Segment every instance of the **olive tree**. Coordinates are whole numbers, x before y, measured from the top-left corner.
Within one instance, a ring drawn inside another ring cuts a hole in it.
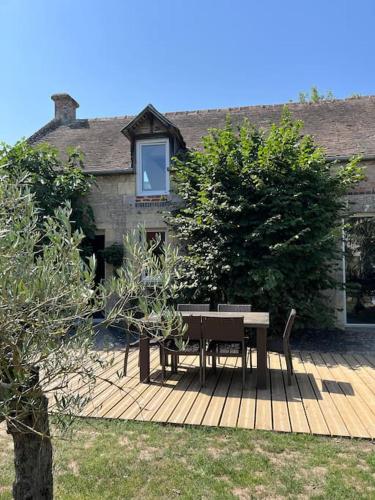
[[[4,421],[14,443],[15,463],[14,499],[49,499],[53,497],[52,457],[52,434],[48,417],[48,401],[52,400],[57,430],[77,415],[90,399],[90,390],[83,396],[70,390],[70,378],[76,374],[91,387],[95,381],[95,368],[104,362],[94,345],[95,334],[92,323],[93,312],[100,308],[109,307],[108,321],[124,320],[129,324],[136,322],[139,327],[147,323],[135,311],[158,312],[149,332],[171,331],[173,324],[178,325],[179,320],[169,306],[169,293],[178,265],[178,256],[167,246],[163,255],[157,262],[151,248],[147,248],[144,237],[139,243],[134,234],[126,240],[128,265],[124,264],[118,273],[118,277],[99,289],[94,289],[94,274],[95,262],[93,258],[87,263],[81,257],[80,245],[83,233],[71,230],[69,206],[58,208],[53,216],[46,216],[41,225],[33,196],[28,187],[27,175],[9,176],[4,170],[0,170],[0,421]],[[141,298],[145,290],[145,271],[152,291]]]

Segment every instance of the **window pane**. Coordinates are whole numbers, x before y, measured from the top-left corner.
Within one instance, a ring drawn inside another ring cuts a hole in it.
[[[141,146],[142,174],[142,191],[166,191],[166,144],[146,144]]]

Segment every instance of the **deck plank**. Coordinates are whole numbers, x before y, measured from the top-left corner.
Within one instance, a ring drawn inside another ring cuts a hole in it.
[[[363,365],[352,355],[346,353],[342,355],[342,356],[355,372],[357,374],[370,390],[373,390],[375,382],[373,378],[371,373],[372,369],[368,367]]]
[[[104,367],[103,367],[98,364],[95,373],[96,381],[94,385],[92,385],[92,381],[85,380],[81,375],[74,375],[70,380],[67,388],[63,391],[56,391],[56,394],[65,393],[68,391],[76,393],[83,397],[86,397],[90,391],[101,391],[104,387],[104,379],[112,379],[118,370],[121,369],[122,361],[121,353],[118,353],[113,359],[113,363]],[[53,411],[55,407],[54,402],[50,406],[50,410]],[[106,361],[110,361],[110,356],[109,356]]]
[[[371,359],[371,356],[366,355],[366,356],[360,354],[356,354],[352,356],[352,359],[355,359],[357,363],[361,366],[362,370],[368,375],[368,380],[372,380],[372,384],[373,383],[375,382],[375,360],[374,363]]]
[[[136,401],[149,386],[150,385],[139,382],[139,371],[137,375],[129,380],[124,380],[123,390],[116,391],[108,397],[101,410],[101,417],[110,418],[120,418],[123,413],[132,403]],[[159,359],[159,354],[155,349],[151,354],[150,360],[151,370],[155,369],[158,365]]]
[[[306,371],[309,375],[310,380],[318,400],[319,405],[330,434],[332,435],[349,437],[350,433],[333,400],[330,393],[327,390],[324,384],[324,379],[321,375],[310,353],[302,353],[301,355]]]
[[[303,401],[295,378],[292,379],[292,385],[287,385],[287,371],[285,358],[282,354],[280,357],[280,364],[282,371],[283,378],[287,401],[291,428],[291,432],[302,433],[310,433],[310,429],[303,404]]]
[[[188,391],[195,378],[199,377],[199,376],[196,370],[189,370],[178,382],[172,391],[170,391],[168,397],[164,401],[164,402],[154,414],[151,419],[152,421],[159,422],[167,422],[174,411],[179,404],[185,392]]]
[[[342,367],[350,372],[355,379],[358,387],[367,394],[365,397],[368,398],[368,402],[373,404],[372,408],[375,409],[375,383],[372,382],[372,378],[368,376],[363,367],[359,367],[354,364],[354,366],[350,361],[350,357],[348,360],[346,354],[344,355],[334,353],[332,354],[334,358]]]
[[[271,398],[270,375],[269,371],[268,369],[267,384],[267,389],[257,389],[256,394],[256,404],[255,427],[256,429],[267,430],[273,430],[272,415],[272,402]]]
[[[245,385],[243,389],[242,394],[240,406],[238,415],[237,426],[241,428],[255,429],[256,399],[256,371],[254,368],[256,365],[256,351],[252,350],[250,354],[252,357],[252,364],[253,368],[252,372],[248,372]]]
[[[308,373],[305,368],[304,364],[300,355],[293,356],[293,364],[295,372],[295,378],[297,382],[302,399],[305,412],[311,433],[319,435],[331,435],[330,431],[327,425],[323,414],[312,385]]]
[[[334,358],[328,354],[322,353],[321,356],[328,367],[331,373],[336,379],[338,384],[347,398],[359,419],[371,438],[375,438],[375,415],[371,409],[371,399],[369,406],[366,402],[368,393],[366,392],[363,399],[362,397],[361,384],[347,371],[341,366],[337,364]]]
[[[223,368],[223,374],[221,378],[220,384],[217,385],[210,401],[207,407],[206,412],[202,421],[202,425],[213,426],[218,426],[220,421],[223,410],[234,373],[234,372],[238,372],[237,365],[237,359],[234,359],[235,363],[228,363],[227,361],[225,368]]]
[[[272,412],[273,430],[285,432],[291,432],[291,428],[286,394],[284,384],[280,361],[280,355],[275,353],[270,353],[268,357],[270,370],[271,380],[272,408]]]
[[[93,390],[92,399],[90,402],[81,413],[80,416],[94,416],[96,412],[100,417],[103,413],[103,406],[107,401],[111,401],[112,397],[118,393],[124,396],[125,392],[124,392],[131,382],[132,379],[136,379],[138,375],[138,359],[136,356],[130,357],[129,355],[128,363],[127,376],[122,378],[112,377],[113,386],[105,382],[97,385]],[[122,365],[123,360],[121,360]]]
[[[178,384],[183,378],[187,370],[181,366],[186,359],[185,357],[180,360],[178,369],[176,373],[170,373],[168,377],[155,393],[153,397],[149,398],[146,403],[145,408],[141,411],[135,417],[136,420],[146,421],[150,421],[152,418],[163,404],[165,400],[174,390]]]
[[[352,402],[345,394],[337,381],[319,354],[314,352],[311,356],[323,380],[323,386],[329,392],[334,403],[344,421],[349,432],[352,437],[365,437],[369,438],[370,436],[360,420],[353,407],[352,406]]]
[[[232,380],[228,392],[227,396],[219,423],[220,427],[236,427],[240,408],[243,390],[242,379],[242,369],[237,368],[233,374]],[[250,372],[248,371],[246,379],[249,377]]]
[[[200,391],[194,403],[186,417],[184,423],[189,424],[196,425],[200,425],[203,419],[211,399],[215,390],[216,386],[220,384],[224,368],[218,367],[215,375],[212,368],[207,370],[209,374],[206,381],[206,385],[200,389]]]

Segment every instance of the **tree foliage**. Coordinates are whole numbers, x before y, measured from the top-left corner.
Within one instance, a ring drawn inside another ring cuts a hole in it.
[[[105,261],[106,262],[111,265],[116,269],[122,265],[123,264],[124,256],[124,246],[118,243],[114,243],[112,244],[101,251]]]
[[[332,91],[330,90],[325,94],[320,93],[317,87],[316,86],[312,86],[310,92],[300,92],[299,95],[299,102],[302,103],[311,102],[315,103],[326,100],[333,100],[336,98],[335,97]]]
[[[62,207],[68,200],[72,210],[72,224],[74,229],[81,229],[86,237],[81,244],[86,255],[92,254],[90,242],[95,236],[95,224],[93,212],[87,200],[87,196],[93,184],[93,177],[84,172],[83,165],[83,156],[79,151],[71,148],[67,151],[66,160],[61,159],[57,150],[48,144],[41,144],[33,147],[24,140],[11,147],[3,144],[0,150],[0,163],[10,175],[16,178],[20,171],[28,173],[27,180],[30,190],[33,194],[39,209],[38,214],[39,226],[42,227],[44,216],[52,216],[57,208]]]
[[[310,136],[301,136],[302,122],[293,121],[286,110],[279,124],[275,124],[265,133],[246,122],[236,131],[229,122],[224,129],[214,129],[204,138],[202,151],[190,151],[175,160],[172,170],[175,187],[182,200],[181,206],[167,219],[184,247],[185,282],[187,298],[200,301],[209,300],[214,304],[222,301],[251,303],[256,310],[270,310],[274,326],[279,327],[284,323],[287,311],[291,306],[297,309],[300,321],[323,324],[330,319],[332,313],[322,292],[337,286],[333,272],[338,254],[337,239],[340,233],[340,219],[345,206],[343,197],[350,186],[362,178],[362,174],[356,158],[344,166],[332,166]]]

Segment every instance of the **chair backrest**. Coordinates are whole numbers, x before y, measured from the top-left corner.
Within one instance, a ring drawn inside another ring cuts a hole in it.
[[[218,304],[218,311],[221,312],[251,312],[252,306],[249,304]]]
[[[199,312],[203,311],[204,312],[208,312],[211,305],[207,304],[177,304],[177,310],[180,311],[185,311],[189,312],[190,311],[195,312]]]
[[[202,338],[211,340],[234,341],[241,341],[245,338],[243,318],[223,318],[202,316]]]
[[[296,311],[295,309],[291,309],[285,328],[283,335],[283,341],[289,343],[290,336],[291,332],[294,322],[296,315]]]
[[[201,316],[187,316],[183,318],[183,322],[187,325],[187,331],[184,333],[183,337],[184,339],[195,340],[200,340],[202,337],[202,320]]]

